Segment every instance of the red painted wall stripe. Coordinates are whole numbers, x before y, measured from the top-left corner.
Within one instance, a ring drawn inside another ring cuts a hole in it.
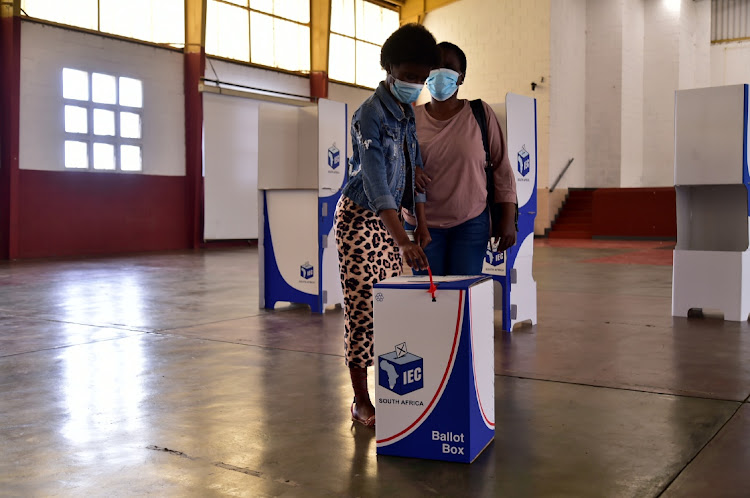
[[[652,188],[601,188],[596,190],[593,195],[592,217],[594,237],[598,236],[615,237],[646,237],[671,239],[676,237],[677,233],[676,222],[676,193],[674,187],[654,187]]]
[[[134,252],[186,249],[186,177],[103,173],[79,171],[48,171],[20,170],[20,208],[19,258],[34,258],[64,256],[80,256]]]

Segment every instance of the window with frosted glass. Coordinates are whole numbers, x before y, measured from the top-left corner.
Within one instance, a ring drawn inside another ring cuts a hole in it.
[[[329,50],[329,78],[335,80],[373,88],[386,76],[380,65],[380,51],[383,43],[399,26],[399,17],[398,12],[364,0],[331,0],[331,32]]]
[[[103,171],[127,171],[136,172],[142,170],[142,133],[143,86],[141,80],[129,77],[70,68],[65,68],[62,72],[63,125],[65,134],[63,148],[64,168]]]
[[[180,47],[184,45],[185,17],[184,0],[21,0],[21,7],[26,16],[58,23],[160,44],[167,44]]]
[[[99,0],[100,8],[100,31],[155,43],[177,46],[184,46],[185,14],[184,8],[185,4],[184,0]]]
[[[306,72],[310,70],[310,5],[308,0],[209,0],[207,6],[206,35],[206,54],[288,70]]]
[[[206,53],[250,63],[249,15],[247,9],[224,2],[209,0],[207,5],[206,24]]]
[[[21,0],[21,8],[28,16],[53,22],[87,29],[94,30],[98,30],[98,0]]]

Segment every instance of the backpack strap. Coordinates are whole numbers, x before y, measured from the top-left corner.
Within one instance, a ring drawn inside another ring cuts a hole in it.
[[[483,144],[485,152],[485,170],[487,185],[487,202],[490,207],[494,204],[494,175],[490,153],[489,146],[486,115],[481,99],[477,99],[469,102],[473,113],[481,132]]]
[[[487,185],[487,203],[490,209],[491,217],[492,217],[494,207],[494,172],[490,154],[487,127],[487,120],[483,104],[481,99],[471,100],[470,104],[472,111],[480,129],[484,148],[486,161],[485,166],[485,170]],[[516,201],[515,208],[515,226],[517,232],[518,230],[518,204]]]

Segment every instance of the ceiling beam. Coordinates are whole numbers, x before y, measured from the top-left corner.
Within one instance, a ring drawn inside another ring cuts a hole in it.
[[[427,13],[457,1],[459,0],[404,0],[400,10],[400,23],[401,25],[414,22],[422,24]]]

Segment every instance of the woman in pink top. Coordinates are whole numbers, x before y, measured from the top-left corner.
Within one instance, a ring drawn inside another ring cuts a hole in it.
[[[438,44],[441,54],[441,68],[432,71],[426,83],[432,97],[429,103],[415,108],[417,135],[424,165],[424,173],[415,180],[417,187],[426,191],[427,199],[425,206],[427,225],[418,226],[413,216],[404,211],[405,227],[414,231],[415,241],[424,248],[432,273],[440,275],[480,275],[489,237],[495,238],[501,251],[513,246],[516,240],[515,219],[516,186],[501,128],[493,111],[483,102],[486,117],[490,154],[494,168],[494,201],[497,205],[493,210],[496,219],[491,220],[487,206],[487,182],[484,169],[486,157],[480,129],[468,100],[458,98],[458,88],[464,81],[467,65],[465,54],[454,44],[443,42]]]

